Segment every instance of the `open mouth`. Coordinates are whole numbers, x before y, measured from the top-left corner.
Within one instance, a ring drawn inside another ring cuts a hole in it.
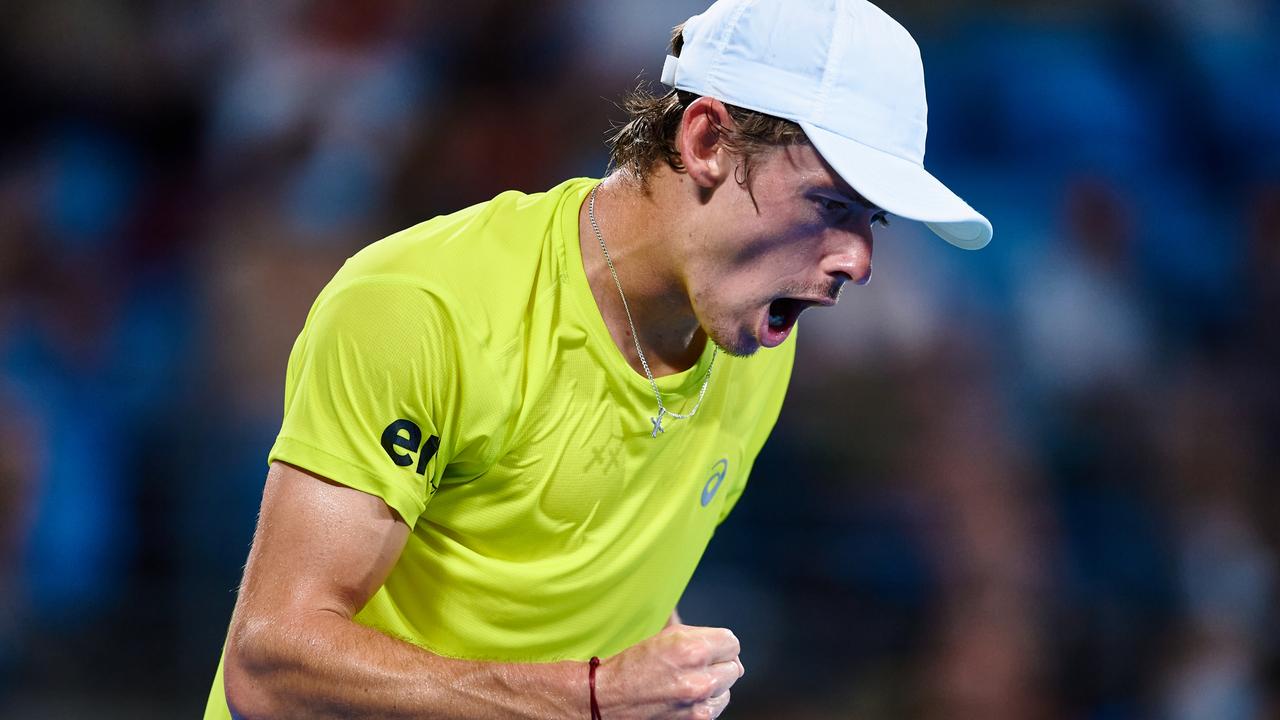
[[[776,299],[768,305],[766,326],[763,341],[765,346],[772,347],[782,343],[790,333],[801,313],[809,307],[820,304],[812,301],[786,297]]]
[[[768,310],[769,314],[768,322],[771,329],[782,330],[790,328],[796,321],[803,310],[813,303],[789,298],[780,298],[771,303]]]

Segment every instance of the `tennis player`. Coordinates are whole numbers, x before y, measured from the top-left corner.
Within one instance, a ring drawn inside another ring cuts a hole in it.
[[[272,451],[258,526],[205,718],[712,718],[722,713],[743,670],[738,641],[729,629],[682,625],[676,605],[714,531],[740,497],[752,464],[778,415],[793,362],[795,321],[807,307],[834,305],[846,283],[864,283],[871,275],[873,226],[892,215],[923,221],[954,245],[975,249],[989,242],[991,225],[923,169],[927,106],[919,50],[906,30],[866,0],[721,0],[679,27],[662,75],[668,94],[631,98],[631,121],[612,138],[612,172],[602,180],[576,178],[540,194],[503,193],[489,202],[423,223],[370,245],[350,259],[317,298],[289,359],[283,424]]]

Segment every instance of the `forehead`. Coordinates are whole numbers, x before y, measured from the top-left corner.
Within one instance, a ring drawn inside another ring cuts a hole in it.
[[[824,189],[833,190],[863,204],[872,205],[854,188],[841,178],[838,174],[822,157],[813,146],[807,143],[781,146],[771,151],[763,164],[767,166],[767,170],[775,174],[778,180],[794,185],[798,191],[802,192],[813,189]]]

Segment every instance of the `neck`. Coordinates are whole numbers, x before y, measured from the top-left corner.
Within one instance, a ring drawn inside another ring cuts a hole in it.
[[[694,313],[680,273],[673,225],[666,221],[660,189],[652,188],[645,194],[637,180],[616,173],[606,178],[596,192],[595,216],[627,301],[641,348],[655,377],[684,371],[696,364],[707,341]],[[616,347],[638,374],[644,371],[632,337],[632,327],[588,213],[589,197],[580,210],[579,237],[585,273],[598,307]]]

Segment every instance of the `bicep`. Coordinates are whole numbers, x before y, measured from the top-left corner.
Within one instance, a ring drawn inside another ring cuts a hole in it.
[[[273,462],[268,473],[259,520],[242,585],[237,615],[260,618],[318,611],[333,612],[349,618],[355,615],[382,585],[405,545],[410,527],[379,497],[332,482],[281,462]]]

